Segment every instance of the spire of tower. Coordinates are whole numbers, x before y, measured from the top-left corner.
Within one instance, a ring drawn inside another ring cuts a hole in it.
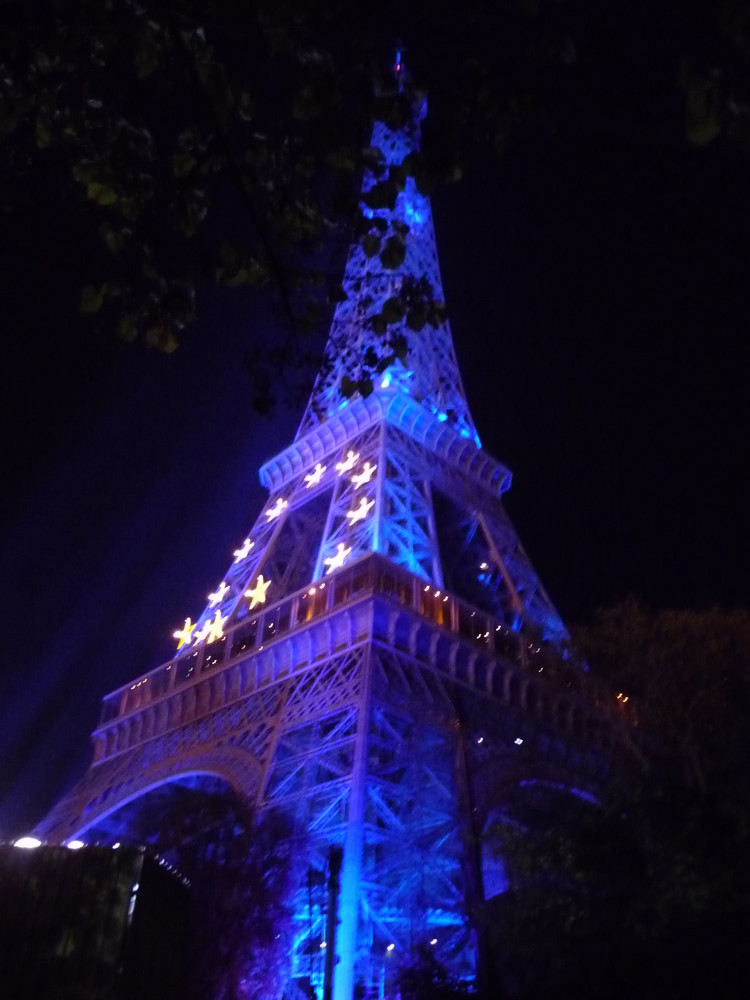
[[[419,190],[413,174],[420,146],[420,124],[427,110],[425,97],[412,89],[399,52],[393,68],[399,95],[410,104],[410,115],[400,129],[376,121],[372,134],[368,167],[363,178],[361,200],[362,238],[350,248],[342,284],[345,299],[336,307],[322,366],[297,435],[301,437],[346,406],[353,397],[383,390],[406,394],[480,447],[461,381],[445,309],[429,198]]]

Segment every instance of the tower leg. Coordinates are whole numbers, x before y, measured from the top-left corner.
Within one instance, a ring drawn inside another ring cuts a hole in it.
[[[353,1000],[354,984],[362,861],[364,842],[364,829],[369,730],[370,722],[370,685],[371,667],[369,651],[364,660],[350,798],[344,849],[340,898],[340,921],[337,944],[337,963],[334,970],[333,1000]]]

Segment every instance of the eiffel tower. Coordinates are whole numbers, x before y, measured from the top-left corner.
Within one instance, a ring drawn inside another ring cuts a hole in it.
[[[336,308],[323,364],[295,440],[259,470],[270,497],[199,617],[176,631],[179,646],[171,660],[105,697],[89,770],[37,829],[47,841],[118,841],[135,807],[156,789],[213,782],[228,786],[256,811],[282,809],[303,832],[309,868],[323,870],[332,847],[343,849],[333,983],[334,1000],[393,995],[396,972],[418,946],[427,946],[456,976],[472,976],[476,936],[470,920],[472,905],[503,887],[502,862],[476,853],[477,834],[507,796],[522,788],[566,789],[586,795],[597,787],[610,734],[581,692],[585,674],[565,652],[567,633],[516,535],[501,501],[512,482],[508,469],[483,451],[463,390],[449,327],[441,311],[421,320],[408,310],[443,300],[430,203],[406,172],[418,147],[425,102],[412,100],[413,118],[398,131],[376,122],[371,141],[372,167],[363,178],[362,211],[372,230],[349,251],[343,283],[345,298]],[[300,887],[290,976],[321,994],[325,908]],[[401,175],[395,205],[372,207],[384,179]],[[379,253],[389,243],[404,259],[395,269],[384,267]],[[383,308],[405,316],[382,331]]]

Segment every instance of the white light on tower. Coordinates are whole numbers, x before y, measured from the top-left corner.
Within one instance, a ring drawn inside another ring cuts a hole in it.
[[[345,514],[351,525],[363,520],[366,518],[370,510],[374,506],[375,500],[368,500],[363,497],[360,501],[359,507],[351,510]]]
[[[233,554],[235,557],[234,563],[238,563],[244,560],[254,546],[254,542],[250,538],[246,538],[242,545],[239,549],[235,550]]]
[[[344,543],[339,543],[335,555],[331,557],[324,559],[324,563],[327,568],[325,572],[330,573],[342,567],[347,557],[352,551],[351,547],[346,547]]]
[[[288,501],[280,497],[276,501],[274,505],[265,512],[269,522],[279,517],[283,511],[288,507]]]
[[[230,588],[225,581],[222,581],[216,591],[208,595],[208,600],[211,608],[215,607],[217,604],[221,603],[225,595],[229,592]]]
[[[307,489],[319,484],[323,474],[326,470],[327,466],[317,463],[315,468],[312,473],[308,474],[304,477]]]
[[[365,463],[361,473],[355,474],[350,478],[356,491],[361,486],[370,482],[373,475],[377,468],[377,464],[372,464],[368,461]]]
[[[349,450],[345,459],[337,463],[335,467],[339,475],[343,475],[344,473],[352,470],[358,461],[360,456],[358,452],[356,454],[353,450]]]

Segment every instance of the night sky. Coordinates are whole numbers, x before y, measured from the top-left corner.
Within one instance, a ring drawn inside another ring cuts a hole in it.
[[[575,81],[581,115],[561,130],[528,129],[516,136],[505,158],[473,163],[462,183],[437,194],[433,206],[446,299],[469,402],[484,447],[515,473],[506,506],[547,590],[567,624],[586,621],[597,608],[633,592],[658,607],[748,606],[750,599],[746,524],[747,326],[750,250],[750,161],[723,141],[693,149],[682,138],[677,53],[667,38],[637,41],[633,35],[614,53],[605,46],[581,47]],[[279,408],[270,421],[255,414],[242,364],[248,333],[271,330],[276,319],[239,294],[207,292],[201,304],[202,323],[174,357],[166,358],[98,335],[75,315],[87,252],[66,218],[41,194],[27,206],[24,231],[4,235],[0,263],[3,309],[1,574],[5,628],[0,686],[0,836],[24,833],[80,773],[88,762],[88,739],[103,694],[160,663],[172,650],[171,631],[202,608],[264,502],[256,471],[261,462],[292,440],[303,411]],[[641,65],[636,82],[625,61]]]

